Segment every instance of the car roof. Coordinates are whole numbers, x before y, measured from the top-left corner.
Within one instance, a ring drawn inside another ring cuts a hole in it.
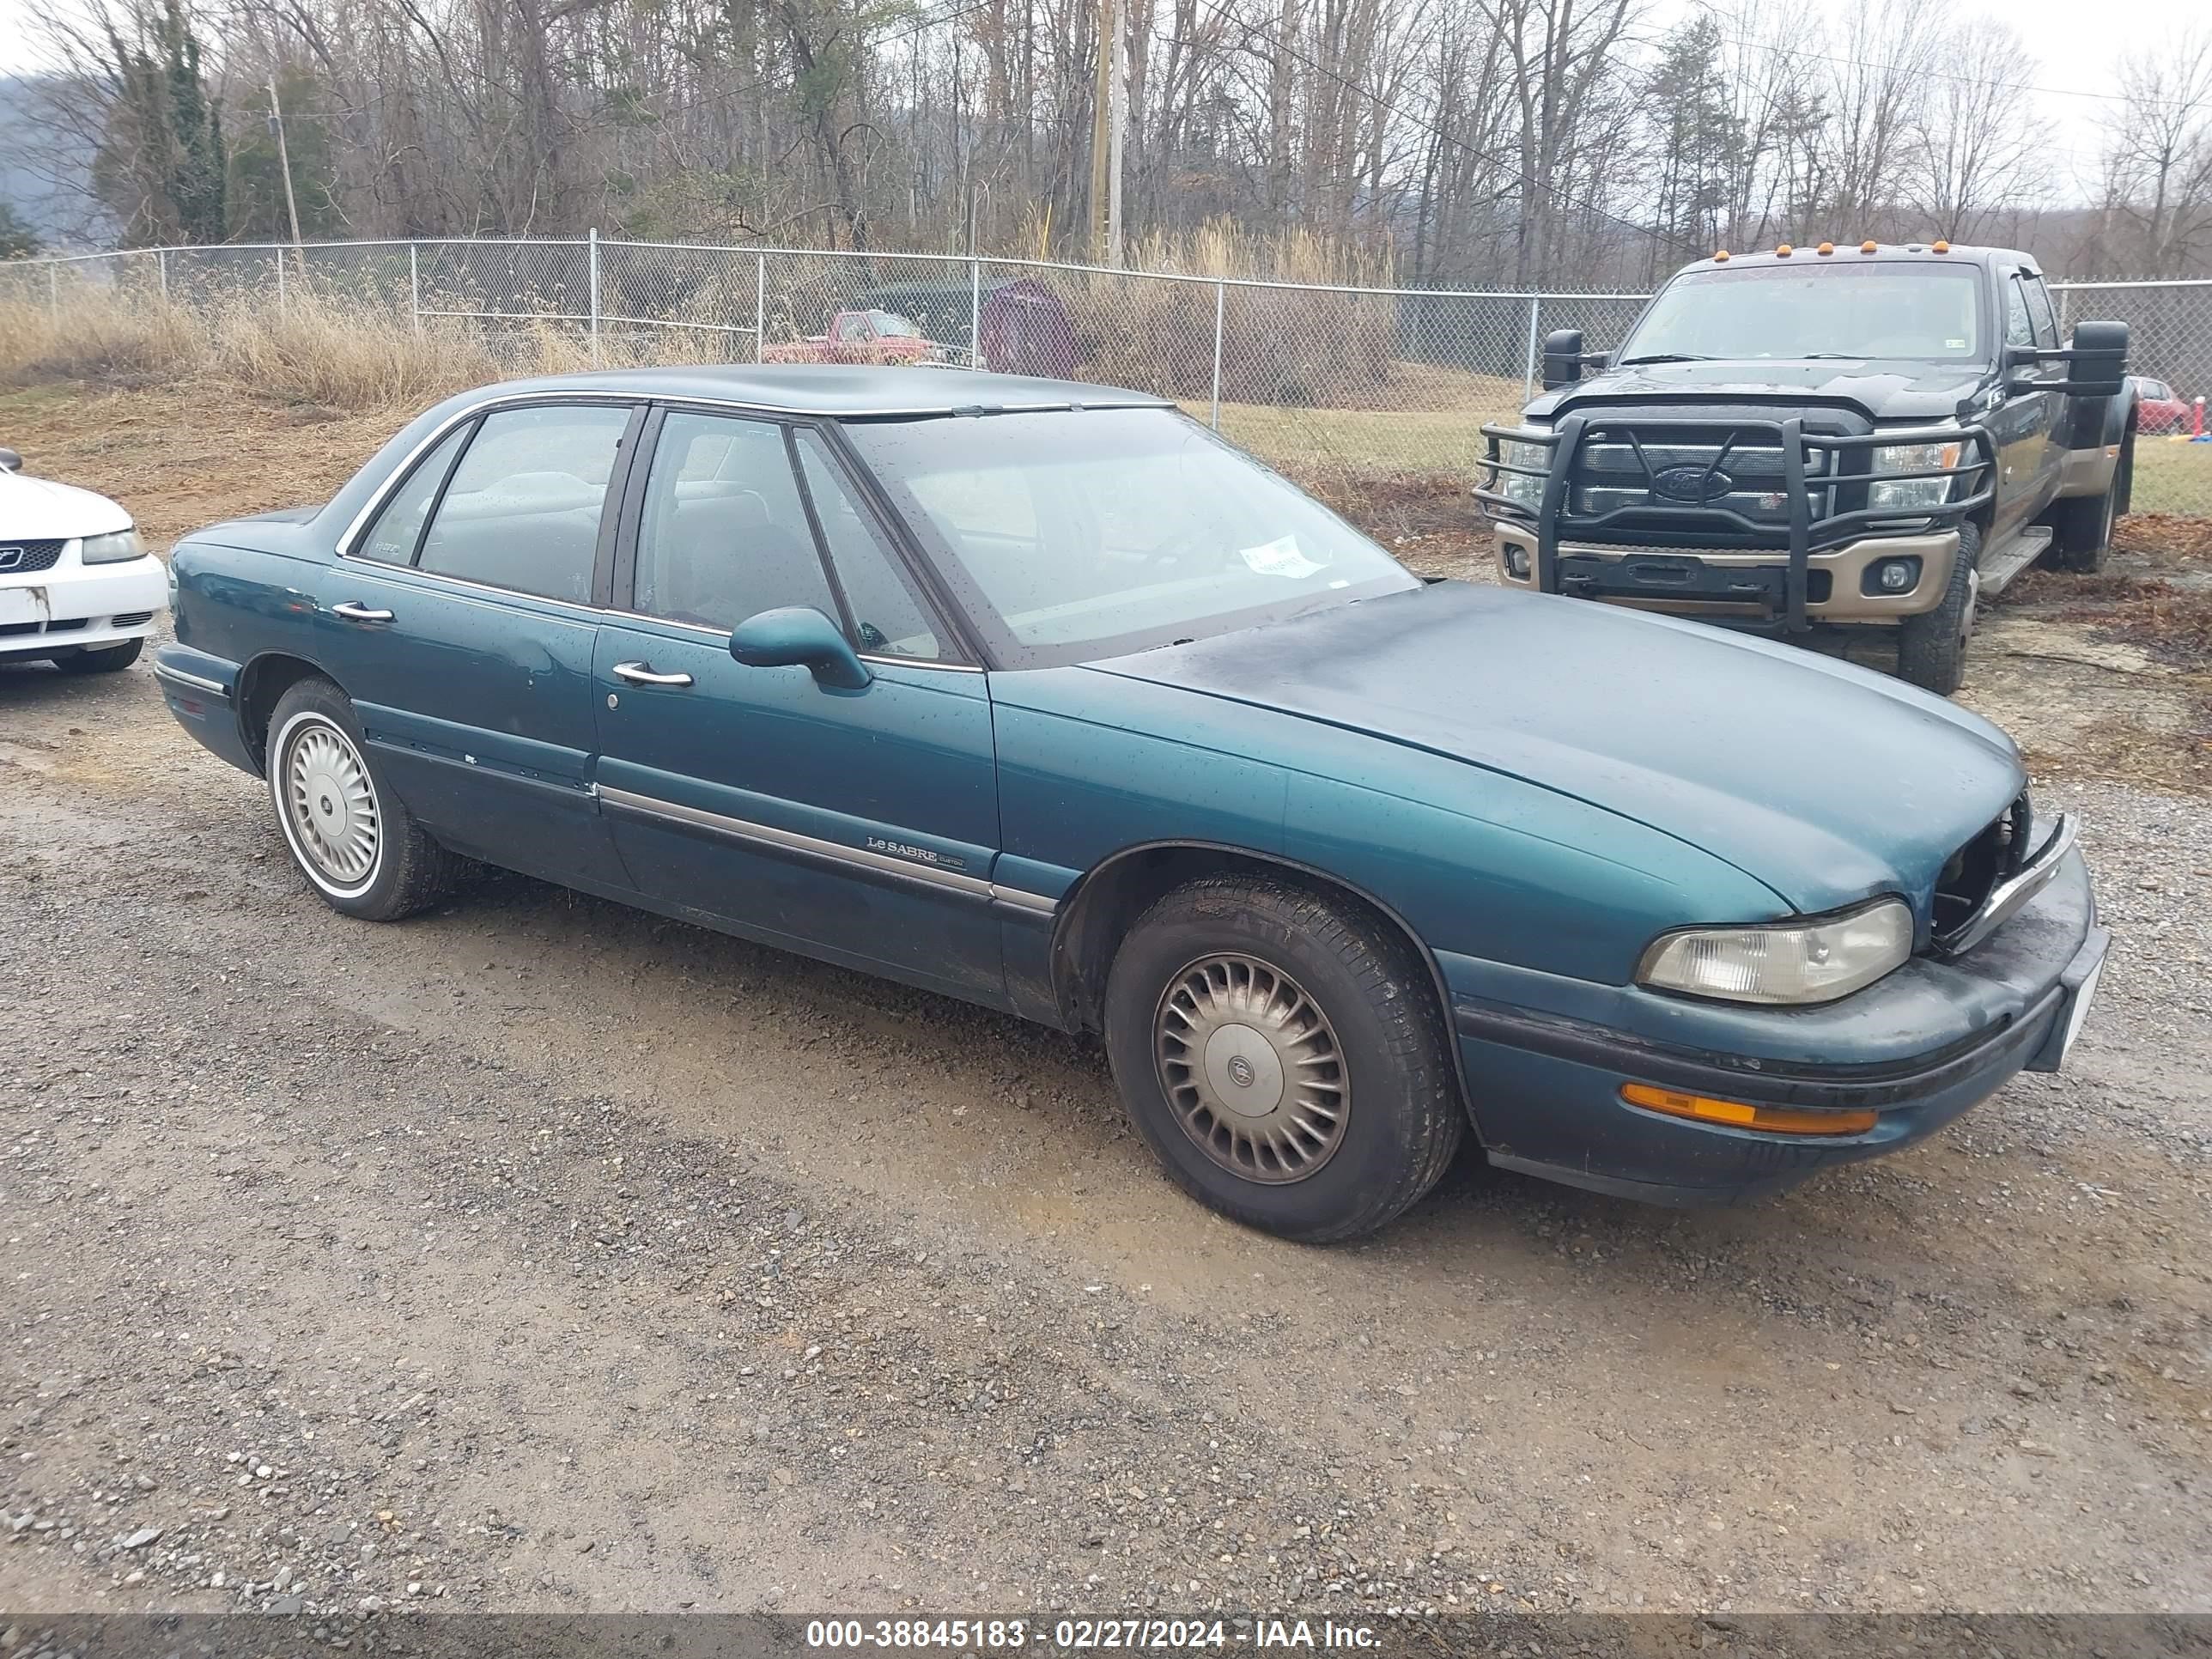
[[[1877,244],[1872,252],[1863,252],[1860,241],[1835,242],[1830,254],[1819,253],[1818,244],[1797,245],[1785,256],[1778,248],[1731,252],[1723,258],[1706,258],[1682,267],[1682,272],[1811,264],[1911,262],[2021,265],[2039,271],[2038,263],[2028,254],[2014,249],[1948,244],[1944,252],[1936,252],[1929,241],[1895,245]]]
[[[620,396],[724,402],[791,414],[853,418],[1036,410],[1171,406],[1170,399],[1129,390],[1066,380],[993,374],[950,367],[854,365],[714,365],[584,372],[505,382],[473,394],[506,397],[542,391],[569,393],[602,392]]]

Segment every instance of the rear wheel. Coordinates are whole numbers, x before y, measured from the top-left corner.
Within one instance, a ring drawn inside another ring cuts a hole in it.
[[[447,893],[467,866],[425,833],[371,766],[357,717],[348,697],[328,680],[309,677],[291,686],[279,701],[270,724],[266,775],[279,826],[302,874],[329,905],[344,914],[376,921],[395,920],[424,908]]]
[[[2118,517],[2124,512],[2130,489],[2135,434],[2131,429],[2124,439],[2113,477],[2107,489],[2098,496],[2069,498],[2057,503],[2053,510],[2054,544],[2063,568],[2081,574],[2094,574],[2103,568]]]
[[[133,639],[114,646],[84,649],[54,659],[54,665],[64,673],[86,674],[118,672],[128,667],[140,657],[143,642],[142,639]]]
[[[1227,874],[1197,879],[1158,900],[1123,940],[1108,977],[1105,1038],[1117,1084],[1133,1122],[1173,1179],[1194,1196],[1237,1221],[1303,1242],[1325,1243],[1379,1229],[1430,1190],[1449,1165],[1467,1127],[1448,1039],[1426,969],[1404,939],[1373,912],[1288,880]]]
[[[1967,644],[1975,620],[1977,588],[1976,567],[1981,545],[1981,533],[1978,526],[1969,524],[1960,526],[1960,541],[1942,601],[1933,610],[1905,618],[1899,629],[1898,675],[1909,683],[1942,696],[1954,694],[1962,684]]]

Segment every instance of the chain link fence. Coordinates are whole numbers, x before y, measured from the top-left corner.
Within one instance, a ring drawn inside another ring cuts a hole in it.
[[[1419,482],[1452,488],[1473,479],[1482,422],[1510,417],[1534,392],[1544,334],[1577,327],[1594,352],[1616,348],[1649,297],[1642,294],[1387,289],[1134,272],[1039,261],[634,242],[591,236],[579,240],[488,240],[179,247],[0,263],[0,295],[58,305],[87,288],[159,298],[191,307],[333,301],[474,325],[493,339],[550,327],[577,337],[602,361],[934,362],[1127,386],[1173,398],[1229,438],[1313,486],[1340,497]],[[2092,318],[2128,321],[2143,397],[2135,510],[2212,516],[2212,444],[2190,441],[2202,428],[2200,393],[2212,392],[2212,281],[2054,283],[2065,330]]]

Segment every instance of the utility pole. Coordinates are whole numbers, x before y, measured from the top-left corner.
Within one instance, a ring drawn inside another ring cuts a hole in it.
[[[1091,137],[1090,206],[1092,234],[1092,258],[1105,263],[1109,240],[1109,183],[1112,146],[1110,137],[1113,70],[1115,58],[1113,46],[1116,0],[1097,0],[1097,62],[1094,92],[1093,129]]]
[[[1127,122],[1126,21],[1122,0],[1105,0],[1111,13],[1112,72],[1109,101],[1110,130],[1109,149],[1109,175],[1107,197],[1107,264],[1117,269],[1123,264],[1122,210],[1123,147]]]
[[[303,273],[305,269],[300,224],[289,159],[289,152],[279,102],[276,80],[272,75],[267,84],[270,106],[270,125],[277,142],[293,244]]]

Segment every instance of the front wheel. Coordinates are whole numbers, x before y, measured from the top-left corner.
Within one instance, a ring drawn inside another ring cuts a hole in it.
[[[1899,627],[1898,675],[1909,683],[1942,696],[1950,696],[1962,685],[1967,645],[1975,620],[1978,585],[1976,568],[1982,540],[1979,527],[1969,523],[1960,527],[1960,541],[1942,600],[1933,610],[1905,618]]]
[[[143,649],[143,639],[133,639],[111,647],[86,648],[54,659],[54,665],[66,674],[88,674],[120,672],[138,659]]]
[[[278,702],[268,731],[266,776],[277,821],[296,864],[311,885],[335,910],[373,921],[396,920],[424,908],[449,890],[465,865],[428,836],[372,768],[358,719],[349,701],[335,684],[311,678],[293,685]]]
[[[1370,909],[1291,882],[1261,876],[1223,875],[1198,878],[1158,900],[1122,941],[1108,979],[1104,1034],[1115,1077],[1132,1119],[1172,1179],[1197,1199],[1236,1220],[1301,1242],[1327,1243],[1382,1227],[1440,1180],[1464,1135],[1466,1119],[1443,1023],[1427,971],[1405,939]]]

